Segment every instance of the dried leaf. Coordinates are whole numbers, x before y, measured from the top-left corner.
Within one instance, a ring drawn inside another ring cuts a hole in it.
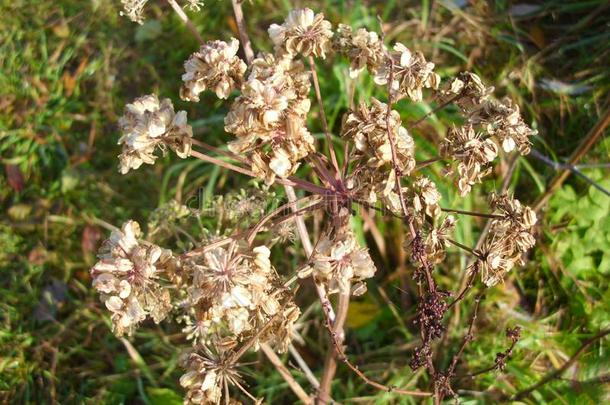
[[[24,187],[24,178],[22,173],[18,166],[10,164],[5,164],[5,171],[9,184],[14,191],[18,193],[22,191]]]

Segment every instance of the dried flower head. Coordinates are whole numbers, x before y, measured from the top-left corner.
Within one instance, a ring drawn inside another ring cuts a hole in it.
[[[265,342],[280,334],[288,339],[292,338],[291,327],[298,314],[290,297],[281,290],[278,291],[279,282],[270,261],[270,250],[265,246],[259,246],[248,252],[234,243],[227,249],[219,247],[205,253],[202,262],[191,263],[190,267],[193,274],[192,286],[188,288],[189,304],[195,311],[185,330],[195,343],[209,344],[229,336],[238,340],[245,334],[262,327],[273,318],[275,323],[270,329],[276,333],[263,335],[260,339]],[[288,311],[283,314],[277,314],[281,311]],[[283,309],[279,301],[284,302]],[[281,340],[282,345],[289,344]]]
[[[314,140],[305,125],[305,120],[311,104],[309,97],[309,75],[305,73],[303,64],[292,60],[291,55],[285,55],[279,58],[269,54],[264,54],[253,61],[251,71],[247,81],[242,86],[242,93],[235,101],[225,119],[225,130],[236,135],[237,139],[229,144],[230,150],[236,153],[248,153],[252,163],[252,169],[259,177],[263,178],[269,183],[273,182],[275,176],[286,177],[294,173],[298,167],[301,160],[314,150]]]
[[[123,225],[121,232],[117,230],[113,232],[100,251],[99,260],[91,270],[94,288],[100,293],[101,299],[112,313],[113,330],[119,336],[132,333],[137,325],[149,315],[158,323],[163,320],[171,308],[169,292],[159,284],[158,279],[164,263],[171,260],[171,252],[162,249],[155,245],[139,241],[140,231],[138,223],[134,221],[129,221]]]
[[[332,239],[327,236],[322,238],[318,243],[312,258],[312,265],[300,272],[301,278],[312,273],[315,280],[328,286],[330,292],[336,292],[349,293],[351,284],[355,282],[367,279],[373,277],[376,271],[376,268],[369,254],[367,249],[359,246],[353,234],[350,232],[341,237]]]
[[[278,49],[284,50],[294,55],[299,53],[306,57],[312,55],[318,57],[325,58],[330,46],[330,40],[333,35],[331,23],[325,19],[322,13],[315,14],[313,10],[306,8],[291,11],[286,20],[282,25],[272,24],[269,28],[268,32],[272,41]]]
[[[439,150],[442,157],[451,159],[457,162],[457,185],[461,196],[467,195],[474,184],[481,182],[482,178],[491,172],[491,168],[487,165],[497,157],[498,151],[496,144],[490,139],[484,139],[482,134],[476,132],[472,125],[467,125],[462,127],[450,129],[441,143]],[[448,174],[452,174],[451,170]]]
[[[363,102],[357,108],[346,115],[341,134],[345,138],[353,141],[356,149],[355,158],[365,158],[367,165],[376,168],[384,167],[387,171],[392,165],[392,148],[388,134],[388,122],[390,127],[389,131],[393,139],[396,156],[396,164],[401,173],[408,175],[415,166],[414,154],[414,141],[406,129],[402,126],[399,112],[391,110],[388,121],[388,105],[372,97],[370,108]]]
[[[201,46],[200,50],[192,54],[189,59],[185,62],[185,72],[182,76],[184,84],[181,90],[181,99],[188,101],[199,101],[199,94],[203,91],[207,89],[214,91],[218,98],[226,99],[233,90],[240,87],[247,67],[245,63],[236,55],[239,48],[239,42],[236,38],[231,38],[230,44],[223,41],[210,41]]]
[[[432,228],[426,237],[424,244],[425,244],[425,248],[426,256],[429,262],[435,264],[442,262],[445,258],[446,250],[449,244],[448,239],[453,231],[457,220],[454,216],[448,215],[443,221],[440,226]]]
[[[363,28],[358,29],[354,32],[351,27],[343,24],[339,24],[334,43],[334,47],[336,51],[346,56],[350,61],[349,74],[351,78],[356,78],[364,68],[368,68],[369,72],[374,75],[376,74],[386,56],[386,49],[376,32],[370,32]]]
[[[421,52],[412,53],[407,47],[400,43],[396,43],[391,51],[386,53],[386,57],[375,75],[375,82],[380,85],[387,85],[391,78],[390,91],[393,98],[398,100],[407,96],[414,101],[422,101],[422,88],[428,88],[437,89],[440,82],[440,76],[434,72],[434,63],[425,61],[425,58]]]
[[[181,158],[185,158],[190,154],[192,139],[192,129],[187,123],[186,111],[175,113],[171,100],[167,99],[160,101],[155,94],[137,98],[133,103],[126,105],[125,113],[119,121],[119,126],[122,132],[122,136],[119,140],[119,145],[124,145],[120,157],[120,171],[123,175],[131,169],[138,169],[143,163],[153,164],[157,157],[154,153],[158,147],[164,150],[169,147]]]
[[[181,366],[188,371],[180,377],[180,385],[187,390],[184,403],[187,404],[220,404],[224,398],[224,403],[239,403],[227,397],[222,398],[228,394],[228,388],[236,386],[241,387],[240,383],[242,380],[236,368],[236,364],[230,360],[232,352],[220,351],[216,354],[209,349],[204,347],[199,352],[195,351],[186,353],[181,357]]]
[[[123,7],[123,11],[119,12],[121,16],[127,16],[130,20],[139,24],[143,24],[144,19],[143,14],[143,10],[148,0],[120,0]]]
[[[499,102],[488,102],[483,105],[482,113],[472,118],[474,122],[479,121],[484,125],[489,135],[497,139],[505,152],[511,152],[516,149],[523,155],[530,153],[531,144],[530,137],[536,134],[523,120],[520,114],[519,106],[513,104],[510,99],[506,98]]]
[[[536,214],[530,207],[524,206],[517,200],[512,198],[505,194],[501,195],[491,194],[490,199],[490,205],[494,212],[503,216],[503,218],[493,220],[489,231],[481,249],[481,256],[479,264],[483,281],[486,285],[491,286],[501,281],[504,277],[514,266],[523,264],[522,254],[535,245],[535,239],[533,235],[533,229],[537,221]]]

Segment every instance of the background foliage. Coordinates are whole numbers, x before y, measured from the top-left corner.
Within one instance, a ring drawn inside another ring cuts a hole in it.
[[[146,326],[130,342],[116,339],[90,286],[89,269],[109,225],[133,218],[146,224],[149,212],[203,185],[211,195],[246,186],[248,182],[215,167],[168,158],[123,177],[117,173],[116,122],[127,100],[153,92],[173,99],[177,109],[186,109],[196,133],[212,144],[223,144],[222,118],[227,109],[208,94],[198,104],[185,104],[177,98],[183,62],[198,46],[163,1],[150,1],[145,25],[139,26],[118,15],[119,1],[86,1],[0,0],[0,157],[4,171],[0,184],[0,403],[180,403],[178,347],[185,342],[176,325]],[[533,3],[437,1],[314,1],[302,2],[254,0],[244,5],[255,50],[267,47],[266,27],[283,19],[293,2],[324,12],[329,20],[378,30],[377,14],[382,17],[388,41],[399,40],[436,62],[442,77],[469,68],[521,104],[527,121],[540,131],[533,145],[539,153],[562,163],[607,110],[610,93],[608,3],[602,0],[575,2],[548,0]],[[487,292],[477,326],[476,339],[465,353],[463,374],[488,366],[508,346],[503,331],[507,326],[522,325],[524,333],[504,374],[496,371],[462,383],[464,402],[496,402],[533,384],[549,371],[560,366],[579,348],[584,339],[610,326],[610,198],[573,175],[551,198],[538,231],[538,245],[527,267],[516,271],[508,282]],[[397,223],[378,224],[383,239],[381,244],[363,224],[361,234],[373,249],[382,270],[370,287],[371,295],[353,304],[348,319],[350,352],[369,374],[399,386],[418,380],[407,365],[414,339],[410,321],[413,312],[404,275],[404,259],[398,254],[401,235]],[[527,403],[601,403],[608,399],[607,386],[594,379],[610,373],[610,356],[607,339],[590,346],[564,376],[534,391]],[[556,170],[533,156],[518,159],[509,186],[523,202],[532,202],[543,193]],[[238,37],[229,1],[208,0],[201,12],[190,14],[205,39]],[[248,380],[255,394],[265,396],[270,403],[289,403],[295,400],[277,373],[263,361],[252,366]],[[345,64],[320,74],[331,126],[337,128],[347,105]],[[344,368],[334,386],[334,396],[345,402],[407,402],[411,400],[371,391]],[[448,110],[429,121],[416,134],[420,160],[429,157],[452,111]],[[442,281],[454,290],[467,258],[456,251]],[[304,359],[313,366],[325,350],[323,332],[309,339]],[[468,218],[459,224],[460,241],[474,246],[481,223]],[[582,161],[592,164],[608,162],[610,140],[605,137]],[[498,176],[459,208],[468,209],[502,182],[507,163],[500,165]],[[427,104],[410,105],[404,102],[398,105],[404,120],[416,119],[432,108]],[[588,176],[609,190],[608,167],[582,168]],[[454,327],[445,343],[449,354],[458,346],[465,331]],[[375,91],[370,81],[362,80],[357,93],[365,96]],[[458,201],[449,184],[443,191],[446,201]],[[463,305],[457,317],[469,317],[469,305]]]

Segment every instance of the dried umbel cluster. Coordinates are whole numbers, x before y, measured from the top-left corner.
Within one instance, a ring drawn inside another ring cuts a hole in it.
[[[120,119],[118,124],[123,134],[118,143],[124,147],[120,157],[120,173],[125,174],[131,169],[138,169],[143,163],[154,164],[157,157],[154,153],[159,148],[164,151],[168,148],[174,151],[180,158],[186,158],[189,154],[191,147],[192,129],[187,123],[186,111],[175,113],[171,100],[167,99],[159,100],[156,95],[148,95],[139,98],[126,106],[124,116]]]
[[[109,310],[116,335],[132,334],[137,326],[150,317],[156,323],[173,314],[191,347],[180,360],[186,372],[179,382],[186,390],[186,404],[238,403],[232,394],[258,401],[246,391],[238,369],[240,357],[249,350],[299,353],[291,345],[301,311],[295,300],[296,283],[314,282],[331,341],[318,395],[321,402],[328,401],[336,351],[345,364],[362,377],[362,372],[344,355],[342,323],[351,297],[366,293],[366,281],[377,274],[377,266],[353,227],[354,205],[367,210],[375,209],[401,219],[405,229],[404,248],[410,260],[417,305],[414,324],[420,329],[421,341],[412,354],[411,368],[426,367],[431,377],[435,392],[397,390],[363,377],[366,382],[381,389],[420,396],[435,395],[440,404],[444,396],[456,393],[451,386],[459,353],[445,371],[434,368],[433,342],[444,334],[448,309],[460,302],[475,285],[482,290],[501,282],[512,268],[523,263],[524,253],[534,245],[535,212],[506,193],[492,194],[486,212],[479,213],[448,208],[433,176],[423,168],[431,164],[444,164],[444,176],[454,176],[459,196],[465,196],[490,173],[501,153],[528,153],[533,133],[510,100],[496,100],[478,76],[467,71],[442,83],[434,64],[399,42],[387,48],[380,34],[339,24],[335,31],[324,15],[305,9],[291,11],[283,25],[273,24],[268,32],[274,50],[241,60],[238,39],[206,41],[185,63],[181,98],[196,103],[205,90],[230,103],[224,121],[225,130],[234,136],[224,150],[194,139],[184,111],[175,113],[171,101],[150,94],[128,104],[118,126],[122,130],[120,164],[122,174],[156,160],[155,150],[173,150],[180,158],[194,157],[264,181],[262,195],[272,195],[271,186],[284,185],[289,202],[252,220],[251,197],[241,196],[231,213],[219,212],[218,230],[189,236],[193,248],[179,255],[142,239],[138,225],[132,220],[111,235],[91,272],[94,285]],[[328,128],[315,62],[333,54],[347,58],[350,78],[355,79],[366,70],[386,95],[386,102],[374,98],[355,101],[342,118],[340,128]],[[438,157],[417,162],[415,129],[421,121],[403,123],[396,101],[417,102],[427,96],[438,102],[437,110],[452,103],[463,114],[463,124],[451,125],[438,146]],[[443,264],[450,248],[461,248],[472,258],[464,274],[470,278],[466,290],[449,292],[436,285],[436,267]],[[488,228],[478,248],[471,248],[453,239],[459,215],[478,216],[488,220]],[[286,268],[284,260],[272,265],[274,245],[293,240],[297,233],[304,249],[300,265]],[[148,238],[157,237],[168,218],[184,218],[187,209],[174,202],[152,220]],[[316,214],[326,225],[311,238],[303,216]],[[307,126],[315,118],[325,132],[326,146],[315,140]],[[142,2],[128,2],[131,18],[139,21]],[[282,373],[302,402],[311,402],[287,375]],[[342,144],[343,158],[335,150],[333,130]],[[309,194],[297,199],[294,187]],[[335,308],[328,297],[339,296]],[[312,92],[318,107],[312,107]]]

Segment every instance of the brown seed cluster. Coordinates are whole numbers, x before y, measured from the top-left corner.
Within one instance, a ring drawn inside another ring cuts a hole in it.
[[[272,183],[276,176],[286,177],[296,172],[301,160],[314,150],[314,140],[304,123],[311,104],[309,93],[310,87],[309,74],[305,72],[303,63],[295,60],[291,55],[286,53],[282,55],[262,54],[253,61],[247,80],[242,85],[241,94],[234,102],[225,119],[225,130],[235,135],[237,139],[229,144],[230,150],[236,153],[247,153],[252,163],[252,170],[260,177],[265,179],[267,183]]]
[[[158,149],[164,151],[168,148],[174,151],[180,158],[185,158],[189,155],[191,148],[192,129],[187,123],[186,111],[175,113],[171,100],[167,99],[159,100],[155,94],[137,98],[133,103],[127,104],[124,116],[120,119],[118,124],[123,134],[118,143],[124,147],[119,157],[120,163],[119,169],[123,175],[131,169],[137,169],[144,163],[153,165],[157,157],[154,153]]]
[[[185,64],[185,73],[181,76],[184,83],[181,90],[181,99],[188,101],[199,101],[199,94],[207,89],[213,90],[219,99],[226,99],[232,91],[240,87],[247,67],[245,63],[236,55],[239,48],[239,41],[233,37],[229,43],[222,41],[210,41],[203,45],[199,51],[192,54]]]
[[[170,251],[149,243],[139,241],[140,231],[138,223],[134,221],[128,221],[121,229],[113,232],[100,251],[99,260],[91,270],[93,286],[100,294],[101,300],[112,313],[111,318],[116,336],[131,335],[137,325],[149,316],[157,323],[164,319],[171,309],[169,290],[163,287],[160,281],[160,277],[173,259]]]
[[[300,54],[306,57],[311,55],[318,57],[325,58],[330,46],[330,41],[333,35],[331,23],[325,19],[322,13],[316,14],[310,9],[306,8],[291,11],[286,20],[282,25],[272,24],[269,28],[268,33],[277,50],[284,50],[293,55]]]
[[[494,211],[500,214],[502,219],[493,219],[490,230],[482,245],[479,263],[482,279],[487,286],[492,286],[503,280],[504,276],[516,265],[523,265],[523,254],[536,244],[533,234],[533,229],[537,221],[536,214],[530,207],[524,206],[517,200],[512,198],[506,194],[502,195],[491,194],[490,205]]]

